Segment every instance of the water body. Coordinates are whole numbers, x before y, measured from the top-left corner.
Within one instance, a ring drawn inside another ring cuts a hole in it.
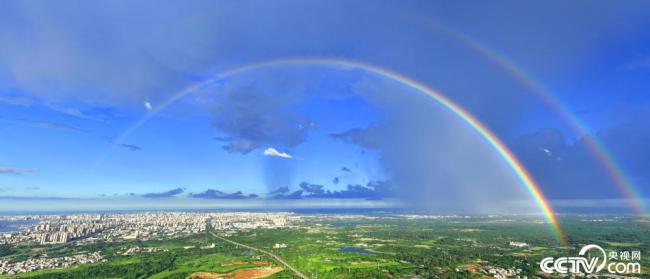
[[[205,208],[201,209],[183,208],[177,208],[159,209],[154,208],[150,209],[134,209],[112,210],[55,210],[21,211],[6,211],[0,210],[0,216],[33,215],[58,215],[81,214],[110,214],[131,213],[154,212],[239,212],[291,212],[299,214],[395,214],[418,213],[399,209],[377,208],[290,208],[286,209],[276,208],[241,208],[237,209],[221,208]]]
[[[17,221],[0,221],[0,233],[12,232],[16,232],[21,230],[23,227],[28,226],[34,225],[38,223],[38,221],[34,220],[21,220]]]
[[[339,252],[356,253],[362,254],[377,255],[383,255],[384,253],[375,252],[355,247],[343,247],[338,250]]]

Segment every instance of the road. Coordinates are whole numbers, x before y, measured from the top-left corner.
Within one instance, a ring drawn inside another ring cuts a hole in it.
[[[231,240],[217,235],[215,233],[211,233],[213,236],[219,239],[230,243],[235,245],[255,251],[265,254],[272,257],[278,262],[285,266],[287,269],[291,270],[294,274],[300,278],[305,279],[309,279],[309,277],[308,277],[292,266],[280,257],[270,252],[250,246],[240,243]]]

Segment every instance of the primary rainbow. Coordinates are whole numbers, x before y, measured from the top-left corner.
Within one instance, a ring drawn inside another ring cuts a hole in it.
[[[280,59],[268,60],[240,66],[219,72],[209,79],[185,88],[162,103],[157,105],[143,117],[127,129],[116,141],[120,142],[135,130],[159,112],[178,100],[189,94],[214,81],[246,71],[270,66],[289,65],[321,65],[364,70],[395,81],[423,93],[432,98],[445,108],[460,118],[483,138],[503,159],[515,173],[523,185],[532,197],[538,207],[542,212],[550,227],[552,234],[562,245],[566,245],[566,241],[553,211],[548,201],[543,194],[540,188],[534,181],[524,167],[498,137],[493,134],[490,130],[471,114],[456,103],[434,90],[419,82],[394,71],[361,62],[332,58],[310,57],[293,57]]]
[[[461,45],[473,51],[500,68],[529,89],[561,118],[577,136],[582,138],[587,147],[606,172],[608,176],[614,183],[626,199],[630,208],[635,212],[639,214],[647,214],[648,210],[645,206],[641,195],[634,184],[628,179],[619,163],[607,148],[593,136],[589,136],[589,130],[571,113],[567,107],[538,81],[515,63],[484,44],[467,36],[460,32],[442,24],[430,20],[426,20],[425,24],[440,32]]]

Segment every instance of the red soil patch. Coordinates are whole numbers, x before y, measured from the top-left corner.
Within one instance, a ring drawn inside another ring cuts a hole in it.
[[[234,261],[234,262],[223,264],[221,265],[225,267],[225,266],[242,265],[248,264],[259,265],[269,265],[272,263],[265,261],[254,261],[250,262],[244,261]]]
[[[258,268],[241,269],[229,273],[223,274],[211,272],[196,272],[188,276],[187,279],[259,279],[267,277],[271,275],[279,272],[283,270],[283,268],[277,267],[260,267]]]

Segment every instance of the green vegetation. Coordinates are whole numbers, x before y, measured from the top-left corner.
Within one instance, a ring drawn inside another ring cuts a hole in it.
[[[13,254],[14,251],[13,250],[11,246],[12,245],[0,245],[0,257],[2,257]]]
[[[393,217],[377,218],[352,218],[342,221],[305,221],[297,227],[284,229],[259,229],[228,236],[231,240],[274,253],[311,278],[396,278],[417,275],[423,278],[483,278],[483,270],[490,267],[517,270],[522,277],[535,278],[539,276],[538,262],[545,257],[555,257],[578,254],[576,250],[586,244],[597,244],[609,251],[636,250],[643,254],[641,264],[645,273],[650,263],[645,255],[650,249],[650,229],[630,217],[609,219],[597,222],[586,216],[563,216],[562,226],[572,246],[569,250],[559,246],[544,223],[532,217],[410,219]],[[47,254],[50,258],[100,250],[108,261],[93,265],[88,264],[66,269],[44,270],[7,277],[15,278],[184,278],[196,272],[212,272],[221,274],[263,266],[283,267],[269,256],[222,241],[208,234],[200,234],[178,239],[106,243],[102,242],[89,245],[20,246],[14,247],[0,246],[0,254],[3,260],[15,261],[29,256]],[[125,249],[136,247],[158,247],[158,252],[123,256]],[[266,278],[293,278],[293,274],[287,269]],[[510,241],[525,242],[528,246],[519,248],[509,245]],[[286,248],[274,248],[275,243],[286,244]],[[647,278],[650,274],[646,273],[637,276]],[[345,252],[339,249],[353,247]]]

